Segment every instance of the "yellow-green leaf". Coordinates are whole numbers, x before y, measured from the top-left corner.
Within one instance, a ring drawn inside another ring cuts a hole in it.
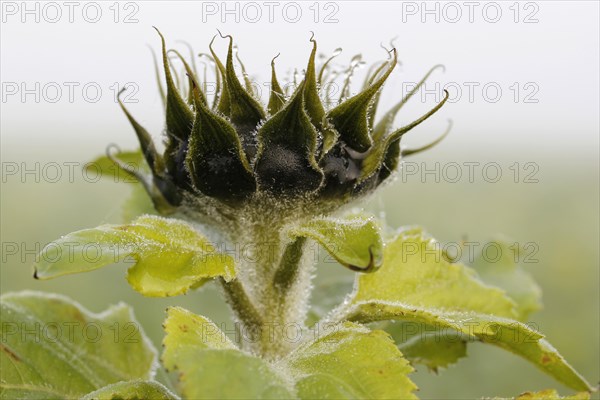
[[[590,394],[586,392],[577,393],[573,395],[564,397],[560,396],[556,390],[550,389],[534,392],[526,392],[521,394],[514,399],[517,400],[586,400],[590,399]]]
[[[129,173],[125,171],[109,157],[105,155],[97,158],[85,165],[85,172],[88,179],[93,181],[98,176],[120,183],[137,183],[138,181]],[[125,165],[129,167],[132,171],[141,172],[150,171],[142,153],[139,149],[135,151],[122,151],[114,156]]]
[[[181,294],[208,278],[221,277],[228,281],[234,278],[235,272],[232,258],[216,251],[209,241],[189,224],[179,220],[145,215],[126,225],[103,225],[93,229],[82,230],[69,234],[46,246],[42,251],[35,266],[35,276],[40,279],[46,279],[68,274],[90,271],[126,259],[134,261],[134,265],[129,269],[127,279],[134,289],[147,296],[163,297]]]
[[[69,399],[76,398],[113,383],[138,379],[153,379],[156,363],[156,352],[136,321],[129,307],[121,303],[98,314],[91,313],[78,304],[63,296],[30,291],[6,294],[0,297],[2,336],[0,347],[0,399],[30,398],[41,399]]]
[[[168,370],[176,370],[179,374],[181,392],[187,399],[288,399],[293,397],[284,380],[266,361],[240,351],[212,322],[203,317],[195,315],[181,308],[170,308],[164,325],[166,334],[163,344],[165,349],[161,359]]]
[[[314,288],[311,294],[310,302],[311,306],[309,310],[306,322],[307,326],[312,326],[337,306],[343,302],[344,298],[348,296],[351,293],[354,280],[354,273],[350,276],[337,276],[336,279],[328,282],[316,283],[314,284]]]
[[[466,352],[468,337],[461,333],[449,329],[441,332],[434,327],[427,325],[402,321],[398,321],[390,326],[385,327],[385,330],[390,333],[399,345],[400,349],[406,358],[414,364],[423,364],[430,370],[434,372],[438,372],[439,368],[446,368],[450,365],[456,363],[461,358],[466,357]]]
[[[164,327],[166,335],[163,341],[164,348],[166,349],[161,359],[167,367],[175,365],[180,351],[188,346],[194,347],[198,349],[237,349],[234,343],[212,322],[203,316],[197,315],[187,310],[180,307],[170,307],[167,311],[167,318],[164,323]]]
[[[441,332],[450,329],[460,332],[475,340],[495,345],[519,355],[526,359],[559,381],[576,390],[589,391],[591,387],[538,332],[513,319],[515,303],[499,289],[487,286],[478,280],[473,270],[464,266],[448,262],[435,242],[418,230],[403,231],[385,247],[383,267],[375,274],[361,275],[357,280],[353,298],[348,304],[338,310],[338,318],[365,323],[383,320],[406,320],[434,326]]]
[[[370,331],[367,327],[347,322],[330,328],[329,332],[323,334],[314,341],[302,345],[293,352],[285,362],[291,369],[297,381],[296,387],[298,395],[301,399],[417,399],[412,392],[418,388],[407,376],[413,370],[391,339],[388,334],[382,331]]]
[[[507,242],[501,240],[497,240],[489,243],[488,249],[496,249],[496,252],[492,254],[484,254],[483,252],[473,261],[473,267],[484,282],[496,286],[505,290],[508,296],[516,302],[518,318],[521,321],[525,321],[530,314],[542,308],[541,299],[541,290],[530,274],[523,268],[523,264],[516,262],[526,256],[522,248],[514,248]]]
[[[434,240],[423,235],[421,231],[414,230],[400,233],[396,239],[386,244],[384,256],[384,264],[376,274],[362,275],[358,279],[354,302],[377,299],[377,301],[397,302],[426,309],[436,309],[461,312],[470,311],[507,317],[515,317],[515,303],[504,295],[502,290],[487,286],[478,280],[473,270],[460,264],[453,264],[445,260],[437,244]]]
[[[379,231],[379,227],[373,218],[360,215],[354,215],[346,219],[330,218],[321,218],[312,220],[307,223],[290,229],[288,233],[291,238],[307,237],[316,241],[325,248],[328,253],[344,266],[355,271],[364,272],[373,272],[381,266],[383,254],[383,243]]]
[[[83,400],[138,400],[142,399],[147,400],[177,400],[179,398],[160,383],[153,381],[136,380],[132,381],[126,381],[108,385],[100,389],[88,394],[81,399]]]

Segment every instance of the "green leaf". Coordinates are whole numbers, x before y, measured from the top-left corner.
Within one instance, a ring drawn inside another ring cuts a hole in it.
[[[128,258],[133,259],[135,263],[128,271],[127,279],[133,288],[144,295],[157,297],[172,296],[184,293],[190,288],[209,278],[222,277],[227,281],[233,279],[235,272],[232,257],[218,253],[208,240],[187,223],[179,220],[146,215],[127,225],[103,225],[97,228],[78,231],[67,235],[46,246],[42,251],[35,266],[35,278],[46,279],[73,273],[90,271]]]
[[[140,150],[127,152],[120,152],[114,155],[109,154],[98,158],[92,162],[86,164],[86,172],[89,177],[94,177],[101,173],[103,177],[111,178],[116,182],[124,182],[128,183],[141,184],[146,193],[146,197],[152,202],[150,213],[154,213],[158,210],[164,213],[170,213],[174,210],[173,206],[181,202],[180,195],[172,182],[162,176],[164,168],[162,160],[154,159],[153,163],[155,172],[151,172],[149,167]]]
[[[373,272],[382,265],[383,245],[379,231],[379,227],[373,218],[362,215],[354,215],[345,219],[324,218],[312,220],[304,224],[289,230],[288,235],[293,238],[300,237],[308,237],[318,242],[342,265],[352,270],[362,272]]]
[[[138,379],[152,379],[156,365],[156,352],[136,321],[130,308],[121,303],[98,314],[91,313],[80,305],[63,296],[28,291],[6,294],[0,297],[2,336],[0,347],[0,399],[33,398],[39,399],[76,398],[113,383]]]
[[[86,176],[93,180],[97,176],[113,180],[114,182],[137,183],[138,181],[107,156],[101,156],[86,164],[85,167]],[[142,172],[149,171],[147,164],[140,150],[139,149],[135,151],[120,151],[115,157],[134,171]]]
[[[153,381],[133,380],[135,381],[128,381],[111,384],[84,396],[81,400],[137,400],[141,399],[148,400],[177,400],[179,398],[160,383]]]
[[[300,399],[416,399],[412,392],[418,388],[407,376],[413,370],[386,332],[380,331],[372,331],[361,325],[346,322],[340,325],[331,327],[331,330],[312,342],[307,343],[294,350],[286,361],[297,380],[296,388]]]
[[[576,390],[588,391],[593,390],[585,380],[537,331],[517,321],[490,315],[464,312],[445,312],[441,310],[432,310],[422,309],[408,304],[371,301],[365,301],[354,305],[350,308],[347,319],[363,323],[385,320],[405,320],[434,326],[444,336],[448,330],[457,331],[469,336],[471,341],[476,340],[485,343],[495,345],[522,357],[559,381]]]
[[[409,231],[401,231],[398,236],[386,245],[383,258],[385,263],[376,274],[361,275],[358,279],[354,302],[368,301],[372,300],[392,302],[401,302],[427,309],[437,309],[461,312],[470,311],[507,317],[515,317],[515,303],[504,295],[502,290],[484,285],[477,277],[473,270],[460,264],[449,263],[443,256],[438,243],[426,236],[419,229]]]
[[[385,263],[378,273],[358,276],[353,299],[338,311],[340,318],[364,323],[383,320],[405,320],[430,325],[442,332],[449,329],[463,333],[472,339],[495,345],[519,355],[528,360],[548,374],[573,389],[587,391],[591,390],[589,385],[538,332],[511,318],[515,316],[515,304],[499,289],[486,286],[476,278],[474,271],[462,265],[448,263],[433,240],[416,229],[402,232],[392,241],[386,245],[384,256]]]
[[[536,392],[526,392],[521,394],[514,399],[517,400],[586,400],[590,399],[590,394],[586,392],[578,393],[571,396],[567,396],[563,397],[559,395],[557,391],[552,389],[549,389]]]
[[[188,399],[282,399],[293,398],[283,379],[266,361],[242,352],[211,322],[205,318],[191,313],[181,308],[170,308],[164,325],[166,334],[163,344],[165,349],[161,359],[168,370],[178,370],[182,394]]]
[[[285,386],[283,380],[265,361],[237,350],[201,350],[190,348],[188,352],[182,354],[177,360],[176,368],[181,372],[181,382],[183,395],[191,399],[290,399],[294,397]]]
[[[523,269],[523,265],[516,262],[515,258],[520,260],[524,256],[523,249],[517,248],[512,248],[509,243],[501,240],[497,240],[489,243],[488,249],[493,248],[498,252],[491,255],[484,254],[483,252],[475,259],[472,266],[478,273],[480,278],[486,283],[496,286],[505,290],[508,296],[516,302],[518,318],[521,321],[525,321],[530,314],[542,308],[541,297],[542,291],[530,274]]]
[[[426,325],[407,322],[397,322],[385,328],[399,344],[400,349],[406,358],[414,364],[423,364],[430,370],[437,373],[440,368],[446,368],[450,365],[456,363],[461,358],[466,357],[466,350],[468,338],[466,335],[452,330],[444,331],[442,335],[435,327]]]
[[[166,335],[162,343],[166,349],[162,357],[162,361],[167,365],[175,366],[177,358],[180,356],[179,352],[187,346],[191,346],[200,349],[236,349],[235,345],[213,322],[202,316],[193,313],[181,307],[169,307],[167,310],[167,318],[164,323],[164,327]]]
[[[307,322],[307,326],[311,326],[322,318],[335,308],[335,307],[343,302],[345,297],[346,297],[351,293],[354,280],[353,277],[344,277],[332,281],[320,283],[316,283],[311,295],[310,304],[311,302],[311,307],[308,313]]]

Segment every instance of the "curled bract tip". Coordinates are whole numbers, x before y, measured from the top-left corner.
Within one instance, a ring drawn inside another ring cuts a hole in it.
[[[121,150],[115,143],[110,143],[106,149],[106,156],[116,165],[128,174],[143,183],[144,182],[144,178],[139,172],[135,170],[118,158],[118,154],[122,153]]]
[[[431,72],[435,71],[437,69],[441,69],[441,71],[445,73],[446,72],[446,68],[444,64],[437,64],[433,66],[430,71]]]
[[[232,36],[228,34],[229,35],[223,35],[221,31],[218,28],[217,31],[221,38],[226,39],[224,38],[229,38],[231,44],[233,42],[233,38]]]
[[[115,143],[109,143],[106,148],[105,151],[106,156],[111,159],[121,152],[121,150],[119,146]],[[120,90],[119,95],[126,89],[124,88]]]
[[[117,100],[120,105],[123,106],[123,104],[121,100],[121,94],[127,90],[127,87],[125,86],[118,91],[117,96]]]
[[[277,54],[277,55],[272,58],[271,65],[272,66],[274,67],[275,63],[275,61],[280,55],[280,53]]]

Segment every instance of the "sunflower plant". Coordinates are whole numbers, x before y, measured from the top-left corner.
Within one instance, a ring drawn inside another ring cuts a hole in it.
[[[209,93],[206,78],[176,50],[168,50],[161,32],[163,74],[155,63],[165,112],[165,133],[160,146],[120,101],[120,104],[140,143],[139,151],[110,151],[93,164],[107,175],[133,182],[134,197],[126,203],[127,223],[77,231],[64,236],[43,248],[33,276],[41,280],[92,270],[127,259],[133,260],[126,277],[133,289],[150,297],[178,296],[206,285],[218,285],[232,312],[235,334],[226,334],[217,323],[179,307],[169,307],[164,324],[165,335],[161,357],[142,331],[129,329],[136,323],[130,308],[122,303],[96,315],[66,297],[30,292],[2,295],[2,370],[0,388],[2,398],[138,399],[143,398],[414,399],[418,388],[409,377],[418,363],[436,372],[465,357],[467,344],[475,341],[499,347],[525,359],[576,392],[573,398],[587,398],[593,389],[539,333],[523,322],[540,307],[539,289],[528,274],[509,257],[496,264],[481,258],[469,265],[450,258],[430,235],[416,226],[390,230],[383,221],[356,208],[359,202],[393,177],[403,158],[431,148],[444,137],[417,149],[401,146],[403,136],[442,108],[449,94],[426,114],[399,128],[393,123],[398,112],[438,65],[404,98],[376,119],[381,90],[398,63],[395,48],[369,70],[360,92],[350,96],[349,81],[356,63],[341,74],[333,69],[330,57],[317,68],[317,43],[314,39],[302,78],[283,86],[279,83],[273,59],[268,103],[262,104],[236,52],[232,36],[224,36],[229,49],[223,62],[210,45],[204,57],[215,74],[216,93]],[[355,274],[352,285],[314,286],[315,247]],[[51,324],[72,323],[73,336],[52,336]],[[335,102],[326,87],[341,77],[341,99]],[[521,398],[559,398],[554,390],[523,394]],[[89,325],[114,333],[90,341]],[[158,367],[170,371],[173,382],[155,379]],[[101,250],[96,257],[85,256],[89,245]],[[182,64],[182,71],[175,71],[175,62]]]

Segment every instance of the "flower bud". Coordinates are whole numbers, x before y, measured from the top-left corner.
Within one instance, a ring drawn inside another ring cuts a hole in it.
[[[152,198],[159,196],[173,207],[189,207],[203,197],[228,207],[240,208],[266,198],[281,199],[298,208],[322,204],[324,209],[331,210],[372,191],[392,175],[402,156],[418,153],[438,143],[441,139],[419,149],[401,149],[400,144],[402,136],[434,114],[447,101],[448,95],[428,113],[404,127],[395,130],[391,128],[395,116],[403,105],[418,89],[433,70],[399,103],[394,106],[379,123],[373,124],[381,90],[397,64],[396,50],[392,49],[389,59],[368,75],[362,91],[327,110],[325,104],[330,102],[322,88],[333,57],[326,61],[318,75],[315,64],[317,42],[311,37],[312,49],[303,79],[287,99],[277,79],[274,58],[271,64],[271,91],[266,109],[254,96],[248,77],[244,75],[245,88],[235,72],[233,38],[229,36],[228,54],[224,65],[209,44],[217,76],[217,92],[211,105],[200,81],[182,56],[174,50],[167,51],[164,37],[159,33],[162,43],[162,60],[166,84],[165,105],[166,135],[164,152],[159,154],[146,130],[123,108],[137,135],[145,158],[153,175],[151,183],[144,184]],[[183,93],[184,83],[176,83],[168,55],[172,51],[182,60],[188,79],[188,91]],[[349,86],[349,76],[344,83],[344,89]]]

